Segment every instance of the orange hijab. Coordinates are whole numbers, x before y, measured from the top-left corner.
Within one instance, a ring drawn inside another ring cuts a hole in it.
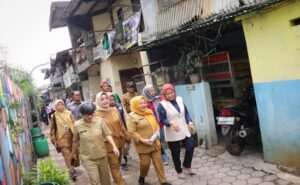
[[[153,133],[157,132],[159,129],[158,123],[154,115],[153,114],[152,110],[147,108],[146,111],[141,111],[140,106],[140,101],[144,99],[147,104],[147,99],[143,96],[136,96],[130,100],[130,105],[131,111],[142,116],[145,116],[146,120],[147,119],[151,126]],[[154,142],[158,145],[160,145],[159,139]]]

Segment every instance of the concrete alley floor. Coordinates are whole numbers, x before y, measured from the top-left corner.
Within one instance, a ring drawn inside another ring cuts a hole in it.
[[[195,149],[192,167],[196,175],[194,176],[187,176],[186,179],[178,179],[177,174],[172,163],[171,158],[170,151],[168,151],[169,160],[170,164],[165,166],[166,175],[169,182],[174,185],[182,185],[180,184],[189,185],[249,185],[253,184],[266,185],[295,185],[300,183],[296,177],[293,179],[294,176],[282,176],[281,172],[275,173],[271,171],[267,172],[266,171],[253,168],[241,163],[240,161],[236,161],[223,156],[227,154],[216,157],[206,155],[206,150],[196,147]],[[139,159],[133,147],[131,147],[129,158],[129,171],[122,171],[122,174],[128,185],[138,185],[137,181],[139,173]],[[49,127],[42,126],[43,132],[48,139],[50,151],[50,157],[54,159],[62,167],[66,169],[62,155],[57,153],[54,147],[50,142],[49,137]],[[73,184],[80,185],[89,185],[88,177],[84,168],[81,165],[77,170],[78,174],[77,181]],[[146,178],[146,182],[150,185],[159,185],[153,166],[152,165],[148,175]],[[182,157],[184,151],[182,150]]]

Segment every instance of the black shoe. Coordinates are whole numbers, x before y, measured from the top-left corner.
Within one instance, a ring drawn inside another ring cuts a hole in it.
[[[141,177],[141,175],[138,180],[139,185],[145,185],[145,177]]]
[[[167,183],[169,182],[165,182],[160,185],[173,185],[169,183]]]
[[[69,173],[69,176],[72,181],[76,181],[77,175],[77,173],[75,169],[74,171]]]
[[[123,157],[125,161],[126,164],[128,161],[127,156],[123,156]]]
[[[122,163],[124,164],[121,164],[122,169],[125,171],[129,170],[128,169],[128,167],[127,163]]]

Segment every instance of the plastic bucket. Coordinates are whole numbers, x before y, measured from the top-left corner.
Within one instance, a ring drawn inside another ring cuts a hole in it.
[[[32,128],[31,131],[31,135],[32,137],[42,135],[42,132],[40,128],[38,127],[34,127],[36,128]]]
[[[33,142],[34,151],[37,156],[40,157],[45,157],[49,155],[49,148],[47,139],[42,138],[44,139],[39,139]]]

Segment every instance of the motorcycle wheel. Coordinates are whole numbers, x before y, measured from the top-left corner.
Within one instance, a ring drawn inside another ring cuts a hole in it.
[[[226,148],[229,153],[234,156],[240,156],[240,155],[243,151],[245,147],[245,138],[241,138],[238,134],[240,129],[236,126],[234,126],[230,128],[228,132],[225,136],[225,138]]]

